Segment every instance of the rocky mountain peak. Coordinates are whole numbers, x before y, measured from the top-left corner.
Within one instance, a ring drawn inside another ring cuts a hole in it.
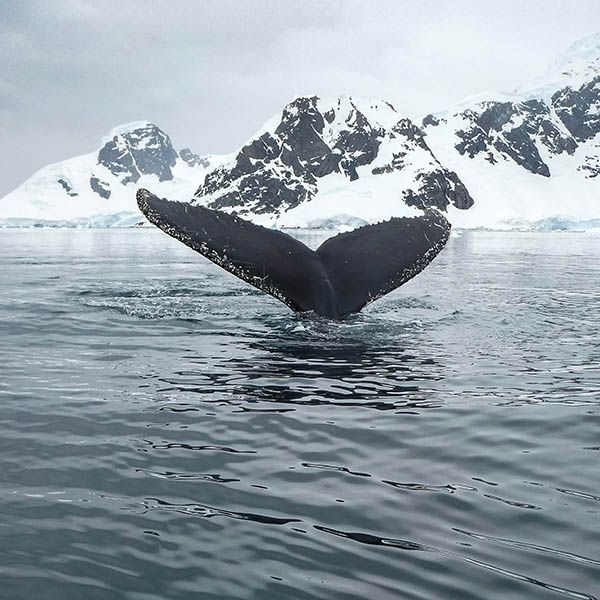
[[[552,104],[557,114],[575,140],[582,142],[595,137],[600,131],[600,75],[598,75],[577,89],[567,87],[555,93],[552,97]]]
[[[551,172],[549,159],[562,154],[573,155],[582,143],[595,137],[600,131],[600,75],[574,88],[567,86],[555,92],[547,99],[515,96],[505,100],[479,100],[454,112],[449,111],[441,115],[429,115],[422,120],[425,131],[431,133],[433,128],[452,129],[455,137],[454,147],[460,154],[472,159],[479,155],[492,164],[502,161],[513,162],[534,174],[550,178]]]
[[[369,101],[346,96],[322,99],[316,96],[296,97],[283,108],[279,118],[273,118],[265,129],[243,146],[232,161],[209,173],[195,195],[197,200],[218,209],[232,209],[252,213],[279,213],[292,209],[318,194],[323,179],[332,174],[342,175],[349,184],[363,176],[396,174],[404,170],[412,186],[402,191],[406,203],[421,207],[436,206],[445,209],[449,202],[461,208],[469,208],[472,200],[456,176],[442,167],[427,146],[422,130],[408,119],[403,119],[390,103]]]
[[[46,166],[7,197],[7,203],[36,216],[50,204],[61,215],[134,207],[134,189],[141,184],[162,195],[203,204],[215,208],[239,212],[260,222],[281,225],[348,222],[355,217],[370,221],[405,213],[407,207],[448,209],[452,222],[490,226],[511,214],[528,221],[565,214],[597,215],[600,175],[600,33],[575,43],[558,62],[549,80],[518,94],[486,93],[470,98],[448,110],[427,116],[419,123],[405,117],[389,103],[346,96],[323,98],[313,95],[294,98],[235,153],[225,156],[199,156],[186,147],[178,155],[166,134],[152,122],[141,121],[117,127],[103,141],[100,151]]]
[[[141,121],[124,125],[112,130],[98,154],[98,164],[105,167],[124,184],[138,181],[142,175],[155,174],[160,182],[172,179],[172,169],[178,156],[172,145],[169,136],[153,123],[145,121]]]

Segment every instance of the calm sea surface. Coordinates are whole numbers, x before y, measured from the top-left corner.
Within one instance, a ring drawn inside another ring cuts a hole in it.
[[[444,252],[416,279],[342,324],[291,313],[285,306],[234,278],[157,230],[0,230],[0,597],[4,599],[85,600],[242,599],[600,599],[600,235],[580,233],[468,233],[452,238]]]

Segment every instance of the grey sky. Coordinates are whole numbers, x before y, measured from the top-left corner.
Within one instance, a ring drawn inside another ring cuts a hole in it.
[[[454,103],[471,94],[494,89],[508,91],[538,75],[573,41],[600,30],[600,0],[459,1],[427,0],[241,1],[62,0],[58,1],[0,0],[0,198],[43,165],[94,150],[113,126],[133,120],[151,119],[170,135],[177,150],[189,145],[197,154],[231,152],[296,94],[338,95],[349,94],[390,100],[406,116],[422,115]]]

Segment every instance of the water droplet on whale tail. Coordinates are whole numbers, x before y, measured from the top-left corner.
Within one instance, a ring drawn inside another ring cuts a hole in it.
[[[147,190],[141,189],[137,193],[138,206],[150,222],[234,275],[278,299],[296,311],[312,311],[328,318],[340,318],[359,311],[367,304],[394,290],[422,271],[441,250],[449,238],[450,224],[438,210],[429,210],[416,217],[395,218],[337,235],[327,240],[314,252],[300,241],[280,231],[265,228],[233,215],[204,207],[159,198]]]

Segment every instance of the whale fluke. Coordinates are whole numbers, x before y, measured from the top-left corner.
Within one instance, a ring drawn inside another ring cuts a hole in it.
[[[418,217],[393,218],[385,222],[366,226],[328,239],[315,251],[283,232],[265,228],[233,215],[199,206],[159,198],[145,189],[137,191],[138,206],[151,223],[241,279],[278,299],[297,312],[312,311],[328,318],[340,318],[359,311],[368,303],[392,291],[422,271],[441,250],[449,238],[450,224],[439,211],[431,210]]]

